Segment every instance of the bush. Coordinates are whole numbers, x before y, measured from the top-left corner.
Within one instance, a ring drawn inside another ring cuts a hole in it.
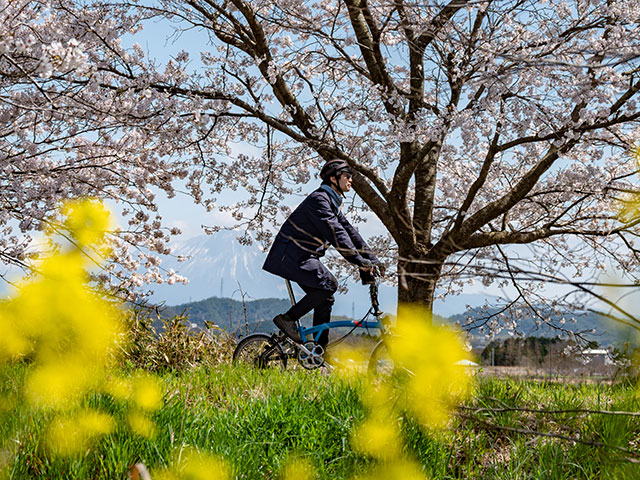
[[[206,366],[214,366],[227,361],[231,356],[235,343],[223,330],[213,331],[218,328],[210,324],[205,324],[206,329],[192,329],[186,315],[176,315],[169,319],[153,318],[153,312],[148,309],[130,310],[126,318],[128,329],[127,338],[123,346],[124,359],[127,366],[144,369],[152,372],[179,371],[199,365]]]

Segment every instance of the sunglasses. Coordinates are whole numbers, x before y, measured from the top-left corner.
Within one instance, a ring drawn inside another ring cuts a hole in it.
[[[342,172],[340,175],[340,177],[346,177],[348,179],[352,179],[352,174],[349,172]]]

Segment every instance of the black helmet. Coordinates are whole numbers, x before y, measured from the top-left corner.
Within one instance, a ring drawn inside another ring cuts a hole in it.
[[[320,172],[320,177],[322,181],[326,181],[330,178],[336,176],[341,173],[345,171],[351,173],[351,169],[346,161],[339,159],[334,159],[328,161],[322,168]]]

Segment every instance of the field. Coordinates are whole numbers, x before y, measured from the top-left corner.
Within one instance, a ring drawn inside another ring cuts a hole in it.
[[[255,371],[223,365],[210,368],[197,368],[178,373],[164,373],[160,377],[164,395],[162,405],[153,415],[157,431],[149,438],[140,437],[123,428],[103,437],[81,454],[67,459],[51,456],[41,442],[48,417],[19,402],[14,409],[3,408],[0,432],[4,478],[22,479],[43,478],[76,478],[99,479],[125,478],[129,465],[142,461],[150,470],[153,477],[192,448],[221,457],[235,479],[280,478],[293,458],[307,466],[307,478],[344,479],[379,471],[380,462],[354,448],[352,429],[368,415],[362,400],[363,380],[348,382],[334,375],[303,371]],[[426,476],[433,479],[466,478],[500,479],[579,478],[640,478],[640,428],[638,392],[633,382],[568,384],[520,379],[477,378],[474,383],[475,394],[454,412],[446,429],[424,429],[407,414],[399,416],[403,441],[403,455],[415,459]],[[3,371],[3,398],[19,398],[18,386],[29,367],[22,364]],[[89,405],[110,412],[116,418],[125,416],[125,409],[107,395],[95,394],[86,399]]]

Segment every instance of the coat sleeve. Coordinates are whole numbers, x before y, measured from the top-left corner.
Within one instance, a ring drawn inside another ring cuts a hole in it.
[[[375,264],[381,263],[375,255],[371,249],[364,240],[359,233],[350,223],[340,211],[337,216],[338,220],[348,234],[353,244],[361,256]]]
[[[360,249],[353,242],[352,236],[339,219],[340,213],[337,213],[331,208],[330,199],[324,195],[319,194],[310,199],[309,206],[313,211],[309,211],[309,220],[320,233],[328,243],[335,247],[346,260],[359,266],[364,266],[365,262],[364,257],[360,253]],[[355,229],[349,225],[350,229],[355,231]],[[361,236],[357,235],[361,240]]]

